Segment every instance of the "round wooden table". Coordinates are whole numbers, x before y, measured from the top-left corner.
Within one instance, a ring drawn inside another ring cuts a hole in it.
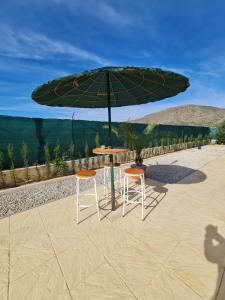
[[[103,155],[109,155],[118,154],[127,153],[128,151],[128,149],[120,148],[111,148],[113,149],[105,148],[96,148],[92,150],[94,151],[93,152],[94,154]]]
[[[113,159],[113,155],[116,154],[120,154],[127,153],[128,151],[128,149],[120,148],[96,148],[91,151],[95,154],[100,155],[109,155],[110,157],[110,168],[111,186],[111,195],[112,211],[115,210],[115,193],[114,178],[114,174]]]

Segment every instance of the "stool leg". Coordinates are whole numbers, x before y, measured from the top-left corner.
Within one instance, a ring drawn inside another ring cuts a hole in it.
[[[142,221],[144,218],[144,185],[143,182],[144,184],[143,180],[143,176],[140,176],[141,184],[141,211]]]
[[[96,206],[97,210],[98,220],[100,221],[99,205],[97,190],[96,180],[97,179],[93,178],[94,184],[95,193],[96,201]]]
[[[146,196],[145,187],[145,175],[143,175],[143,179],[144,191],[144,202],[146,200]]]
[[[119,186],[121,197],[121,201],[123,201],[123,192],[122,188],[123,190],[122,185],[122,173],[121,168],[118,169],[119,173]]]
[[[104,167],[103,177],[104,191],[104,196],[106,196],[106,170]]]
[[[77,216],[77,225],[79,222],[79,208],[80,210],[79,205],[80,207],[79,198],[79,179],[77,179],[76,184],[76,206],[77,212],[76,210]]]
[[[128,203],[128,194],[129,190],[128,192],[129,187],[128,189],[129,182],[129,179],[127,175],[126,178],[126,199]]]
[[[125,196],[126,192],[126,175],[124,175],[123,186],[123,195],[122,199],[123,207],[123,211],[122,215],[124,216],[125,212],[125,205],[126,199],[125,198],[126,194]]]

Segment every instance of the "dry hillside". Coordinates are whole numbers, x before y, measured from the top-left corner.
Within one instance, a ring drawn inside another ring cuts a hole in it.
[[[213,127],[225,119],[225,109],[214,107],[209,106],[187,105],[179,106],[160,111],[155,113],[149,114],[139,119],[132,121],[138,123],[154,123],[161,124],[182,125],[205,126]]]

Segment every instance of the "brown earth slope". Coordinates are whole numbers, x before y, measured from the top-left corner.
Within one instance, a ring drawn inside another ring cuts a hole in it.
[[[209,106],[187,105],[179,106],[163,110],[159,112],[153,113],[136,120],[131,121],[137,123],[152,123],[161,124],[182,125],[205,126],[213,127],[225,119],[225,109],[214,107]]]

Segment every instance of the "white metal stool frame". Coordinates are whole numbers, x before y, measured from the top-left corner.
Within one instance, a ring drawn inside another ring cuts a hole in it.
[[[103,183],[104,185],[104,195],[106,198],[106,204],[108,201],[108,194],[109,189],[108,185],[110,177],[110,166],[106,165],[104,165]],[[116,182],[118,190],[120,190],[121,197],[122,199],[122,172],[120,166],[121,165],[117,166],[114,165],[114,169],[116,172]]]
[[[93,204],[87,205],[81,205],[80,202],[80,197],[79,199],[80,192],[79,183],[80,185],[80,180],[90,180],[92,179],[94,183],[94,188],[95,192],[93,193],[86,193],[81,195],[84,196],[95,196],[96,202],[97,214],[99,222],[100,220],[99,203],[99,199],[97,191],[97,187],[95,175],[90,177],[84,178],[85,177],[79,178],[79,177],[75,175],[77,180],[76,181],[76,214],[77,218],[76,223],[79,224],[79,216],[80,208],[85,208],[93,206]]]
[[[145,191],[145,177],[144,173],[142,174],[132,174],[126,173],[126,169],[125,171],[123,181],[123,217],[125,213],[125,205],[128,204],[132,203],[135,204],[141,204],[141,213],[142,221],[144,218],[144,208],[146,196]],[[141,182],[141,189],[139,190],[129,189],[129,177],[139,177]],[[129,193],[136,193],[141,195],[141,200],[137,201],[133,201],[129,200]]]

